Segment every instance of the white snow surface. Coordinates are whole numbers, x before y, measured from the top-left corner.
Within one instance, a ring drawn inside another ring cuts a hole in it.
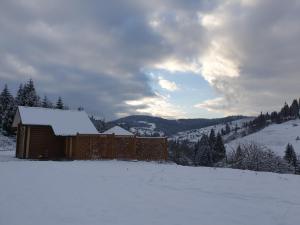
[[[112,225],[249,225],[257,224],[268,225],[294,225],[300,222],[300,176],[226,169],[219,169],[199,167],[186,167],[170,164],[163,164],[147,162],[107,161],[32,161],[22,160],[14,161],[11,155],[12,161],[0,162],[0,224],[7,225],[93,225],[97,224]]]
[[[130,132],[119,126],[115,126],[111,128],[102,133],[103,134],[113,134],[123,136],[134,136],[134,134]]]
[[[297,120],[293,120],[280,124],[272,124],[261,130],[255,133],[246,136],[241,138],[236,139],[230,142],[226,146],[228,151],[233,150],[231,149],[236,149],[239,144],[251,143],[253,142],[265,146],[279,155],[283,156],[288,143],[292,144],[297,154],[300,154],[300,141],[296,139],[298,135],[300,140],[300,122],[298,118]]]
[[[2,136],[4,135],[0,134],[0,151],[15,151],[16,147],[16,139],[12,137]]]
[[[42,125],[51,126],[55,134],[59,136],[73,136],[77,134],[77,133],[82,134],[97,134],[99,133],[90,120],[87,114],[83,111],[71,110],[49,109],[38,107],[29,107],[19,106],[14,121],[13,125],[15,128],[21,119],[22,124],[27,125]]]

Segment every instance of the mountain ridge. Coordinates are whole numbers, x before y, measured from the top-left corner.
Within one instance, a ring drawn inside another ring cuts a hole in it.
[[[197,129],[218,124],[223,123],[227,123],[236,120],[240,119],[247,118],[246,116],[236,115],[238,116],[229,116],[221,118],[217,118],[209,119],[205,118],[183,119],[167,119],[159,117],[152,116],[146,115],[133,115],[121,118],[106,123],[108,129],[113,126],[119,125],[129,130],[142,130],[146,131],[159,132],[163,133],[168,136],[180,132],[188,130]]]

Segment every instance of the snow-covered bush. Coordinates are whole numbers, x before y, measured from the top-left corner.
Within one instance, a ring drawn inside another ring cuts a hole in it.
[[[258,171],[276,172],[281,173],[293,173],[293,170],[284,159],[277,155],[272,151],[268,149],[265,146],[252,142],[238,146],[237,150],[233,150],[227,154],[227,161],[230,167],[240,169],[244,169]]]

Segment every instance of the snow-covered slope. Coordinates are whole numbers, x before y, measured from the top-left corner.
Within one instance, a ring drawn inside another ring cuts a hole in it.
[[[203,134],[207,134],[207,136],[210,132],[212,128],[213,129],[215,130],[215,133],[221,132],[221,129],[225,129],[226,124],[223,123],[212,126],[210,126],[199,129],[195,129],[177,133],[177,134],[174,135],[169,139],[181,141],[183,140],[187,140],[191,142],[196,142],[201,139],[201,138]],[[229,126],[231,130],[231,134],[233,133],[235,128],[237,127],[238,128],[238,132],[241,132],[242,130],[242,126],[243,124],[252,120],[254,119],[252,118],[248,117],[250,118],[246,118],[233,121],[228,123]],[[226,140],[226,138],[231,135],[229,134],[224,137]]]
[[[163,131],[156,130],[156,125],[155,123],[151,123],[146,121],[137,121],[141,124],[145,124],[145,126],[133,127],[130,128],[130,131],[136,134],[138,134],[144,136],[154,136],[152,135],[156,134],[160,136],[164,136],[165,135]]]
[[[276,153],[280,155],[284,155],[284,152],[287,144],[289,143],[293,145],[296,152],[300,155],[300,119],[290,121],[280,124],[273,124],[257,132],[247,136],[232,141],[227,144],[227,150],[234,149],[240,144],[246,143],[253,142],[263,145],[267,147]],[[299,135],[299,140],[296,139]]]
[[[169,164],[164,164],[141,162],[107,161],[74,161],[70,162],[28,161],[16,161],[0,162],[0,224],[7,225],[83,225],[93,225],[97,224],[114,225],[180,225],[184,224],[195,225],[251,225],[256,224],[271,225],[278,224],[291,225],[298,224],[300,220],[300,176],[268,173],[259,173],[229,169],[219,169],[195,167],[186,167]]]

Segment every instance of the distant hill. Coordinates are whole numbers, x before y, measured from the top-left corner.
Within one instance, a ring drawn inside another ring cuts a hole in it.
[[[245,116],[231,116],[222,118],[210,119],[198,118],[200,119],[181,119],[175,120],[169,119],[165,119],[158,117],[149,116],[141,115],[134,115],[115,120],[107,123],[107,127],[109,128],[115,125],[119,125],[125,128],[134,132],[138,132],[142,134],[152,135],[154,133],[163,134],[167,136],[173,135],[179,132],[195,129],[199,129],[204,127],[211,126],[218,124],[224,124],[236,120],[246,118]]]

